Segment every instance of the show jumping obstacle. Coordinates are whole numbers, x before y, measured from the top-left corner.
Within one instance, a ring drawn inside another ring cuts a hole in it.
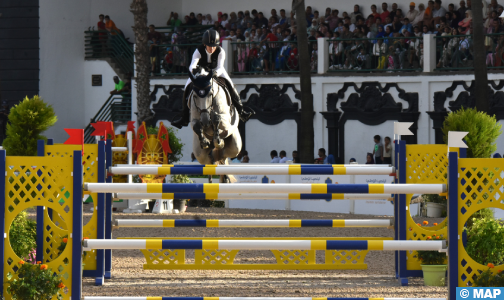
[[[350,300],[348,299],[357,300],[421,300],[446,300],[446,298],[345,298],[323,297],[103,297],[87,296],[82,298],[85,300]]]
[[[396,237],[394,241],[351,241],[355,246],[337,240],[339,247],[364,247],[371,250],[397,250],[397,278],[404,279],[410,273],[414,274],[416,266],[406,259],[406,253],[412,250],[431,249],[446,251],[444,244],[430,248],[431,242],[418,240],[438,232],[448,237],[448,294],[450,300],[455,300],[456,288],[471,285],[474,275],[488,268],[476,262],[466,253],[462,239],[465,224],[472,214],[484,208],[493,207],[504,209],[503,201],[481,201],[485,195],[499,199],[504,199],[504,181],[498,176],[504,169],[504,161],[493,159],[464,159],[463,151],[446,154],[448,149],[446,145],[423,146],[419,145],[406,146],[404,141],[396,140],[397,183],[394,191],[386,190],[388,185],[360,185],[367,193],[382,189],[384,193],[395,193],[395,221]],[[94,243],[101,243],[101,248],[122,243],[137,243],[137,247],[155,246],[162,250],[164,242],[170,248],[173,244],[198,245],[217,248],[236,245],[236,240],[210,240],[189,241],[176,238],[165,241],[144,239],[140,241],[117,240],[94,238],[83,241],[82,190],[84,172],[91,173],[92,166],[101,165],[100,161],[89,159],[90,166],[83,165],[82,151],[65,150],[64,156],[54,148],[50,153],[45,153],[39,157],[5,157],[5,151],[0,151],[0,168],[6,171],[0,173],[0,189],[4,196],[0,211],[6,222],[0,222],[5,238],[0,241],[0,247],[3,251],[4,261],[1,265],[4,280],[0,283],[5,296],[8,275],[17,278],[15,272],[21,259],[11,250],[9,233],[14,218],[22,211],[33,206],[43,207],[41,217],[52,211],[52,220],[59,218],[65,222],[65,228],[50,223],[43,235],[51,244],[60,244],[61,234],[67,234],[68,243],[62,251],[53,248],[48,251],[43,243],[43,262],[57,274],[62,276],[63,283],[68,287],[63,299],[80,299],[82,294],[82,250],[83,242],[88,247]],[[420,193],[448,192],[448,220],[432,228],[420,228],[410,225],[410,216],[407,209],[410,195],[403,195],[398,193],[411,193],[417,190],[408,184],[432,185],[432,190],[422,189]],[[327,248],[330,241],[326,240],[290,241],[298,246]],[[321,185],[312,192],[313,185],[307,185],[311,190],[298,193],[328,193],[332,185]],[[101,206],[97,206],[97,211],[107,215],[112,202],[97,201]],[[146,192],[164,193],[164,186],[159,185]],[[104,176],[107,165],[97,168],[97,176]],[[206,186],[214,193],[222,192],[220,186]],[[275,244],[249,240],[248,245]],[[146,298],[114,297],[118,299],[164,299],[160,298]],[[87,183],[102,186],[101,179]],[[204,192],[205,186],[187,185],[193,187]],[[100,266],[95,272],[106,272]],[[103,251],[95,244],[94,251]],[[408,236],[408,231],[412,232],[415,236]],[[62,231],[51,231],[57,227]],[[496,266],[495,271],[504,266]],[[313,298],[294,298],[298,300]],[[109,146],[106,152],[113,150]]]

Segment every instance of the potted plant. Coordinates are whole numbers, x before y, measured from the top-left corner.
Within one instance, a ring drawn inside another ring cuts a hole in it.
[[[424,278],[424,286],[445,286],[445,281],[447,266],[446,261],[446,257],[447,257],[445,252],[431,251],[416,251],[416,255],[418,260],[420,260]],[[427,240],[444,240],[443,236],[434,235],[432,236],[427,236]]]
[[[41,262],[37,262],[37,264],[29,264],[22,260],[18,264],[19,269],[15,272],[18,274],[18,279],[12,279],[12,276],[8,276],[9,284],[6,291],[11,295],[11,299],[18,300],[52,300],[55,296],[59,300],[63,299],[61,292],[66,288],[59,276],[55,276],[53,271],[45,264],[41,264]]]
[[[186,211],[186,199],[174,199],[173,202],[173,210],[177,209],[180,213],[182,213]],[[180,175],[172,175],[170,181],[170,183],[192,183],[192,182],[187,175],[183,175],[179,174]]]
[[[442,216],[444,210],[445,212],[446,210],[446,197],[440,196],[436,194],[426,194],[421,197],[425,200],[426,210],[427,217],[433,217],[438,218]]]

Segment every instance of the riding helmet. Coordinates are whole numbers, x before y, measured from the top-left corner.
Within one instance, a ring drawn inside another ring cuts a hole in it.
[[[219,44],[220,37],[218,32],[212,29],[209,29],[203,34],[202,43],[207,46],[214,47],[218,46]]]

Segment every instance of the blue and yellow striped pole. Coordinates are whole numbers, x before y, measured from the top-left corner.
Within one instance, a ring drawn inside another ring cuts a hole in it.
[[[83,246],[85,251],[96,249],[165,249],[198,250],[206,249],[211,250],[285,250],[293,249],[300,250],[387,250],[392,251],[401,250],[408,251],[412,250],[438,251],[446,248],[446,241],[442,240],[436,241],[422,241],[368,240],[202,240],[148,239],[108,240],[88,239],[83,241]]]
[[[178,174],[193,175],[224,175],[228,174],[239,175],[388,175],[395,172],[394,167],[375,165],[371,167],[365,167],[337,165],[293,165],[281,164],[277,166],[272,166],[268,165],[260,166],[228,165],[180,165],[156,166],[146,165],[135,167],[109,167],[109,173],[116,175],[174,175]]]

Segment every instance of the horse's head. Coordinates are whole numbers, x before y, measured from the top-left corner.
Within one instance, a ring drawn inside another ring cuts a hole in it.
[[[200,120],[203,126],[206,127],[210,125],[210,119],[209,108],[211,108],[212,103],[211,99],[210,100],[210,104],[207,104],[207,98],[210,98],[211,98],[212,82],[212,73],[209,73],[203,70],[199,73],[193,76],[192,72],[189,72],[190,79],[193,84],[193,97],[196,108],[200,114]]]

